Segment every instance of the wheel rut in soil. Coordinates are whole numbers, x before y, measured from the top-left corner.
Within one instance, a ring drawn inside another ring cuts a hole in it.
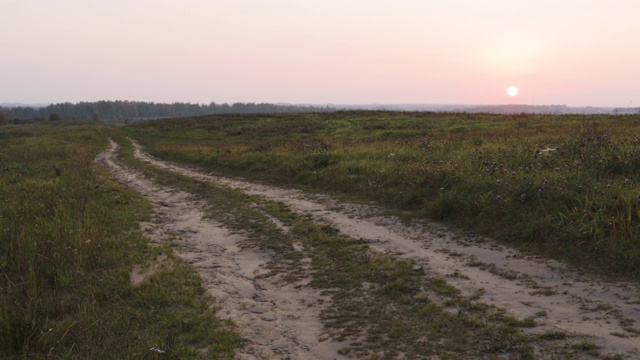
[[[383,215],[383,210],[377,207],[340,201],[326,195],[310,194],[303,191],[265,185],[204,172],[185,166],[159,160],[142,151],[140,145],[133,141],[135,148],[135,156],[152,165],[203,181],[209,181],[239,189],[246,193],[281,202],[297,213],[310,214],[315,221],[329,224],[348,236],[364,239],[373,249],[395,253],[400,258],[412,259],[431,275],[446,278],[448,282],[466,294],[479,296],[481,301],[503,308],[519,318],[534,317],[539,325],[525,331],[533,333],[543,333],[547,331],[562,331],[570,334],[585,335],[602,348],[603,353],[618,353],[629,358],[640,358],[640,288],[637,283],[612,281],[581,273],[559,262],[528,255],[473,234],[462,234],[437,224],[421,221],[408,224],[393,216]]]
[[[198,271],[206,288],[223,307],[218,316],[222,318],[231,318],[238,326],[240,333],[247,343],[238,353],[238,359],[344,359],[337,351],[344,345],[327,340],[321,341],[323,328],[319,315],[322,309],[330,301],[312,289],[294,284],[277,284],[274,279],[258,277],[267,270],[262,267],[272,259],[273,253],[252,247],[240,246],[247,242],[241,235],[233,234],[220,224],[205,218],[205,204],[184,192],[158,185],[138,172],[119,164],[114,160],[117,144],[111,140],[111,147],[97,157],[97,162],[108,167],[118,180],[132,187],[148,199],[153,205],[155,215],[153,221],[143,224],[143,229],[153,242],[165,243],[170,241],[178,245],[177,254]]]

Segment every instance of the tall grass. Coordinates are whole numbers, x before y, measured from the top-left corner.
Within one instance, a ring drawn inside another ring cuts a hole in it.
[[[131,126],[126,130],[159,157],[192,164],[219,171],[299,186],[308,186],[379,202],[392,207],[413,211],[417,215],[450,222],[536,251],[543,252],[599,270],[638,277],[640,273],[640,139],[640,116],[583,116],[459,114],[365,112],[338,112],[318,114],[219,116],[161,121]]]
[[[160,348],[169,356],[200,356],[192,344],[205,347],[218,341],[210,350],[220,356],[232,356],[234,347],[239,344],[237,334],[222,329],[223,325],[213,315],[197,275],[173,257],[169,249],[150,249],[145,238],[137,230],[137,222],[149,218],[150,206],[138,195],[112,179],[107,170],[93,163],[95,156],[107,147],[106,127],[67,124],[47,125],[38,124],[0,127],[0,349],[0,357],[59,358],[137,358],[154,355],[149,349]],[[147,282],[137,288],[130,284],[130,274],[133,264],[148,262],[162,253],[170,257],[171,268],[160,271]]]

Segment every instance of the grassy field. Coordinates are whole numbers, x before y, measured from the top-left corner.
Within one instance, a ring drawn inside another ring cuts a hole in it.
[[[232,324],[218,320],[197,274],[178,259],[168,245],[150,247],[148,241],[138,230],[138,221],[149,220],[151,206],[136,193],[113,179],[106,169],[93,163],[95,156],[108,146],[108,133],[117,131],[100,125],[60,123],[0,127],[0,358],[124,359],[129,358],[230,358],[241,341]],[[151,276],[139,285],[133,285],[129,277],[134,266],[150,267],[159,258],[166,258]]]
[[[413,271],[414,263],[375,252],[354,239],[293,212],[283,204],[250,196],[235,190],[161,170],[135,159],[127,135],[139,140],[154,155],[233,175],[240,175],[278,184],[327,191],[408,211],[413,216],[434,218],[597,271],[639,279],[640,273],[639,225],[640,116],[562,116],[359,112],[342,112],[321,114],[233,115],[159,121],[116,128],[93,124],[38,124],[0,127],[0,358],[231,358],[242,342],[232,323],[219,320],[197,274],[174,255],[170,244],[151,246],[138,229],[138,222],[150,220],[151,205],[128,187],[114,180],[106,169],[94,163],[95,156],[108,147],[109,136],[120,144],[119,161],[161,184],[191,193],[210,204],[209,216],[232,230],[246,234],[248,245],[271,249],[278,260],[269,264],[272,275],[293,283],[304,270],[300,259],[310,257],[313,276],[311,285],[334,299],[322,319],[329,335],[336,340],[362,339],[343,350],[351,356],[375,358],[375,354],[446,354],[451,357],[493,356],[509,345],[515,357],[532,358],[535,346],[548,347],[567,334],[546,333],[536,338],[523,335],[518,329],[537,325],[533,318],[517,319],[462,294],[443,280]],[[131,284],[132,268],[156,268],[155,272],[139,285]],[[290,234],[279,230],[269,218],[276,218],[291,228]],[[558,349],[569,358],[584,349]],[[293,240],[301,244],[305,252],[294,249]],[[465,309],[454,316],[450,309]]]
[[[234,175],[240,175],[272,182],[340,193],[363,200],[373,200],[392,208],[410,210],[417,216],[442,220],[536,252],[563,259],[593,271],[638,278],[640,273],[640,116],[577,116],[404,113],[358,111],[315,114],[216,116],[151,122],[127,127],[126,131],[156,156]]]
[[[170,244],[151,246],[138,229],[138,222],[150,220],[151,206],[142,197],[114,179],[106,169],[94,163],[95,156],[108,147],[109,136],[120,144],[119,161],[161,184],[190,193],[210,204],[209,217],[246,237],[246,245],[269,249],[276,255],[269,265],[270,275],[293,283],[305,271],[302,258],[311,258],[312,286],[332,297],[332,304],[321,316],[328,335],[337,340],[361,339],[344,348],[342,353],[357,357],[438,355],[451,358],[496,356],[507,347],[515,358],[534,358],[534,348],[553,349],[567,358],[592,350],[594,345],[553,345],[569,335],[552,331],[529,337],[520,329],[538,326],[534,318],[515,319],[504,311],[462,295],[445,280],[415,271],[415,263],[376,252],[357,240],[292,211],[282,203],[249,196],[240,191],[161,170],[134,158],[126,134],[139,140],[156,156],[226,173],[286,185],[339,193],[351,199],[372,200],[416,216],[441,220],[595,270],[639,279],[638,258],[640,145],[637,116],[608,117],[357,112],[319,114],[219,116],[166,120],[117,128],[93,124],[66,123],[0,127],[0,353],[2,358],[231,358],[242,342],[232,323],[219,320],[198,275],[174,255]],[[133,267],[157,270],[138,286],[130,282]],[[291,229],[285,233],[271,221],[274,217]],[[294,240],[304,248],[303,253],[293,246]]]

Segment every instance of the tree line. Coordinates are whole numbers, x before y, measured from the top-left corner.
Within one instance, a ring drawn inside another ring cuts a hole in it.
[[[226,103],[218,104],[214,102],[209,104],[175,103],[163,103],[128,101],[96,101],[98,102],[62,103],[52,104],[45,107],[0,107],[0,121],[15,123],[21,123],[43,121],[47,120],[54,121],[61,119],[74,120],[109,121],[131,121],[175,117],[198,116],[214,114],[272,113],[295,112],[307,112],[330,111],[330,107],[321,107],[302,105],[283,105],[267,103],[234,103],[230,105]]]

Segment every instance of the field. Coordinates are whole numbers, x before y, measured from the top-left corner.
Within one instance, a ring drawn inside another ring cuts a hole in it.
[[[600,272],[638,279],[640,264],[640,116],[580,116],[457,114],[358,112],[339,113],[265,116],[209,117],[156,122],[130,127],[129,133],[144,144],[152,154],[162,158],[199,166],[203,168],[283,184],[341,193],[352,198],[375,201],[389,208],[411,211],[413,215],[445,221],[539,253],[543,253]]]
[[[535,359],[627,358],[638,352],[640,256],[640,116],[563,116],[413,113],[360,111],[310,114],[226,115],[164,120],[118,126],[61,122],[0,127],[0,271],[0,357],[15,358],[350,358]]]

